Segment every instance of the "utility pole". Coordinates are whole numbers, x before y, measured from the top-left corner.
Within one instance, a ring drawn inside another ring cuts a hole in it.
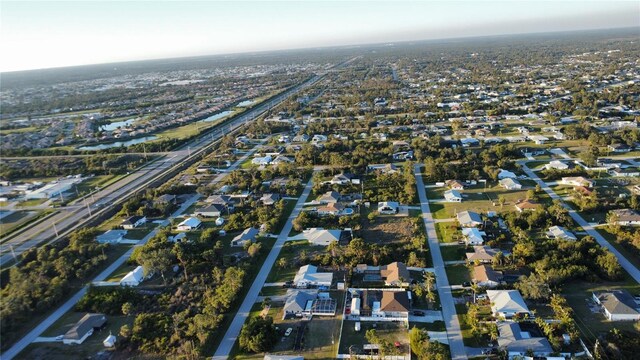
[[[11,252],[15,262],[17,262],[18,261],[12,244],[8,245],[10,246],[10,250]]]
[[[85,197],[85,201],[84,201],[88,211],[89,211],[89,215],[92,216],[92,212],[90,207],[87,201],[86,202],[86,198]]]
[[[56,235],[56,237],[59,237],[59,234],[56,227],[55,222],[51,223],[53,224],[54,231]]]

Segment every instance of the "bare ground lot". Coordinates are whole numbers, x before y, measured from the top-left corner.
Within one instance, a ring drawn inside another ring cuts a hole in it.
[[[410,218],[401,218],[390,216],[379,216],[372,222],[364,220],[362,231],[362,236],[365,241],[370,243],[385,244],[404,242],[409,241],[412,236],[412,224]]]

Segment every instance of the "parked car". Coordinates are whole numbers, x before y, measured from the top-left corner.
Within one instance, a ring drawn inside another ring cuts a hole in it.
[[[413,315],[418,316],[425,316],[425,312],[424,311],[416,310],[414,312],[413,310]]]
[[[289,334],[291,334],[293,330],[292,328],[288,328],[285,333],[285,337],[286,335],[287,337],[291,335]]]

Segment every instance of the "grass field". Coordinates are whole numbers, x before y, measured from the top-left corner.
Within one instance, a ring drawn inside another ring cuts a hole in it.
[[[300,254],[305,251],[309,257],[315,249],[315,251],[325,250],[323,247],[316,247],[309,245],[308,240],[302,240],[298,241],[294,241],[285,243],[274,266],[268,276],[266,282],[284,282],[293,279],[298,269],[295,265],[296,260],[299,258]],[[277,265],[280,258],[284,258],[287,259],[288,266],[284,268],[277,267]]]
[[[451,261],[462,260],[466,259],[465,252],[466,247],[463,244],[458,246],[445,246],[439,247],[444,261]]]
[[[448,280],[451,285],[460,285],[464,282],[470,282],[471,278],[470,273],[466,265],[460,264],[456,265],[450,265],[445,267],[446,272]]]
[[[444,192],[449,189],[445,187],[435,187],[427,188],[427,196],[430,200],[430,207],[435,219],[442,219],[453,218],[459,212],[470,210],[483,213],[490,211],[494,211],[498,212],[505,211],[515,211],[514,205],[518,200],[526,198],[526,193],[528,189],[516,190],[507,190],[495,184],[487,184],[487,189],[481,186],[471,187],[461,191],[463,198],[463,202],[441,202],[444,198]],[[504,198],[504,205],[499,205],[499,198]]]
[[[362,353],[363,345],[368,343],[365,337],[366,330],[375,329],[378,336],[389,341],[393,344],[397,342],[401,345],[397,350],[399,354],[408,354],[410,350],[409,347],[408,330],[404,323],[390,322],[375,322],[365,321],[361,322],[361,327],[360,331],[355,331],[355,321],[344,321],[342,335],[339,350],[340,354],[349,354],[349,347],[353,345],[357,349],[358,353]]]
[[[438,238],[440,243],[448,243],[455,242],[462,238],[461,232],[457,225],[457,222],[451,221],[453,222],[445,222],[435,223],[435,227]]]
[[[15,205],[18,207],[29,207],[41,205],[47,201],[49,200],[47,199],[34,199],[30,200],[27,200],[20,202]]]
[[[31,132],[36,130],[38,129],[34,126],[31,126],[27,127],[9,129],[0,129],[0,135],[6,135],[10,134],[19,133]]]

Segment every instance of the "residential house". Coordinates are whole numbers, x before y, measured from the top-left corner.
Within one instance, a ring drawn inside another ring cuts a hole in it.
[[[145,224],[147,220],[146,217],[142,216],[132,216],[122,221],[121,226],[123,229],[130,230],[136,228]]]
[[[308,240],[310,244],[318,246],[328,246],[332,242],[339,242],[340,238],[341,238],[342,230],[326,230],[322,228],[310,228],[304,230],[302,235]]]
[[[271,155],[265,155],[267,156],[260,157],[256,157],[252,159],[251,163],[254,165],[264,166],[268,165],[272,162],[273,158]]]
[[[338,203],[329,203],[324,206],[318,207],[317,210],[318,215],[324,216],[327,215],[332,215],[336,216],[341,215],[342,211],[346,209],[345,208],[342,204]]]
[[[492,312],[494,316],[509,319],[515,316],[526,315],[532,315],[518,290],[487,290],[486,292],[491,304]]]
[[[608,145],[608,150],[615,153],[626,153],[631,151],[632,149],[631,147],[625,144],[610,144],[612,145]]]
[[[64,344],[68,345],[73,344],[81,344],[97,330],[103,328],[106,323],[106,317],[104,314],[96,313],[87,313],[69,330],[64,335],[62,340]]]
[[[500,180],[510,178],[514,179],[517,178],[516,174],[510,171],[502,169],[500,169],[500,171],[498,174],[498,179]]]
[[[331,179],[329,183],[331,184],[340,185],[346,185],[351,183],[353,178],[353,176],[349,174],[346,174],[342,173],[336,175]]]
[[[616,224],[623,226],[635,226],[640,225],[640,214],[634,210],[630,209],[617,209],[609,211],[616,219]]]
[[[306,291],[298,291],[289,295],[286,300],[283,309],[283,320],[291,316],[302,317],[308,313],[311,306],[317,295],[317,291],[310,292]]]
[[[624,290],[618,290],[598,292],[593,292],[593,300],[601,306],[607,319],[611,321],[640,321],[640,305],[628,291],[623,289]]]
[[[139,285],[144,279],[144,270],[142,266],[137,266],[136,268],[125,275],[120,281],[120,285],[123,286],[128,286],[135,287]]]
[[[503,187],[508,190],[518,190],[522,189],[522,184],[517,180],[513,178],[506,178],[499,180],[499,184]]]
[[[577,177],[563,177],[558,183],[562,185],[577,186],[581,186],[589,188],[592,188],[594,185],[594,181],[581,176]]]
[[[483,245],[484,241],[484,237],[487,234],[483,231],[481,231],[477,228],[473,227],[466,227],[468,228],[463,228],[461,232],[465,238],[465,241],[467,245]]]
[[[301,135],[297,135],[293,138],[293,142],[308,142],[310,138],[309,135],[305,134],[299,134]]]
[[[400,171],[400,170],[396,165],[392,164],[371,164],[373,165],[368,165],[367,169],[368,171],[377,172],[384,174],[396,173]]]
[[[253,227],[250,227],[246,229],[241,233],[232,239],[231,244],[232,247],[241,247],[245,245],[245,243],[249,242],[250,243],[255,242],[256,238],[259,233],[259,229],[257,229]]]
[[[457,219],[459,223],[462,227],[477,227],[483,224],[481,215],[475,212],[471,211],[465,211],[457,213]]]
[[[474,271],[473,282],[480,286],[490,288],[494,288],[498,286],[502,281],[502,273],[494,270],[491,266],[487,265],[479,265],[474,267]]]
[[[478,146],[480,145],[480,141],[478,139],[470,137],[468,137],[460,139],[460,142],[463,147],[473,147]]]
[[[533,211],[539,208],[541,204],[539,204],[527,199],[517,202],[515,205],[516,210],[520,212],[529,211]]]
[[[401,262],[393,262],[393,263],[380,267],[380,275],[386,286],[408,286],[411,278],[410,274],[405,264]]]
[[[445,201],[450,202],[462,202],[462,195],[456,190],[446,190],[444,194]]]
[[[477,261],[481,263],[491,263],[495,255],[501,251],[493,249],[488,246],[473,246],[473,252],[466,253],[467,261],[472,263]]]
[[[314,143],[319,143],[326,142],[328,139],[326,135],[318,134],[317,134],[313,136],[311,140]]]
[[[177,202],[177,196],[175,195],[167,194],[163,194],[155,199],[155,202],[161,204],[176,204]]]
[[[336,203],[341,200],[341,195],[339,192],[335,191],[329,191],[324,194],[319,198],[319,202],[325,204],[332,203]]]
[[[207,206],[197,209],[194,214],[197,216],[208,218],[217,217],[219,217],[223,215],[226,209],[224,205],[218,204],[212,204]]]
[[[577,240],[577,237],[571,232],[560,226],[551,226],[547,232],[546,234],[548,238],[555,239],[560,239],[573,241]]]
[[[464,190],[464,185],[461,181],[457,180],[448,180],[444,183],[452,190],[460,190],[458,191]]]
[[[198,229],[201,227],[202,223],[198,218],[194,217],[189,217],[177,225],[176,230],[179,231],[190,231]]]
[[[264,360],[304,360],[304,356],[288,355],[280,355],[270,354],[266,354],[263,359]]]
[[[616,177],[640,177],[640,169],[634,167],[630,167],[624,168],[617,167],[609,170],[608,172],[611,176]]]
[[[320,287],[330,287],[332,283],[333,279],[333,273],[329,272],[318,272],[316,266],[312,265],[306,265],[301,267],[297,273],[294,278],[294,284],[297,288]]]
[[[409,312],[411,308],[408,291],[383,291],[381,301],[374,301],[372,311],[372,317],[384,317],[408,319]]]
[[[386,202],[379,202],[378,205],[378,213],[383,214],[396,214],[399,212],[399,208],[400,206],[398,202],[394,202],[388,201]]]
[[[566,163],[558,160],[553,160],[544,166],[544,170],[549,170],[553,169],[558,170],[564,170],[569,169],[570,165]]]
[[[413,159],[414,155],[414,153],[411,149],[410,151],[404,151],[393,153],[392,158],[395,160],[408,160]]]
[[[530,355],[534,355],[535,358],[543,358],[554,352],[552,346],[546,338],[542,337],[532,337],[528,332],[522,331],[519,322],[497,322],[499,336],[497,340],[499,346],[507,351],[509,359],[518,358],[525,358]]]
[[[96,240],[98,243],[105,244],[105,243],[110,244],[117,244],[124,240],[124,236],[127,234],[127,230],[109,230],[104,233],[100,235],[97,236]]]
[[[260,202],[264,205],[269,206],[273,205],[281,199],[281,198],[280,194],[274,193],[268,193],[270,194],[265,194],[260,198]]]

